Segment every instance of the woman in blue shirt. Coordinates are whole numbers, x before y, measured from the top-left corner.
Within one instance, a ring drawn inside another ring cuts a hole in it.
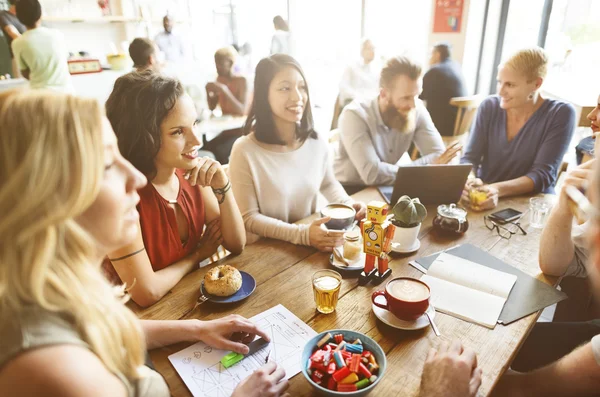
[[[468,181],[463,194],[463,200],[476,210],[485,210],[497,207],[499,197],[540,193],[553,193],[558,170],[572,137],[575,126],[575,111],[572,105],[559,101],[543,98],[539,92],[547,71],[548,57],[542,48],[535,47],[518,51],[504,62],[499,68],[497,88],[498,94],[486,98],[479,107],[474,125],[461,163],[472,163],[477,178]],[[470,203],[468,191],[473,187],[479,186],[487,193],[487,199],[478,203]]]

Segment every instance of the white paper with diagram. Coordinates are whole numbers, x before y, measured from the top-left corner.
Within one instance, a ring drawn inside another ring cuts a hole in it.
[[[224,368],[219,361],[230,351],[214,349],[201,342],[195,344],[168,357],[174,367],[194,397],[229,397],[239,382],[264,365],[267,354],[270,352],[269,360],[276,362],[285,369],[288,380],[301,371],[301,355],[306,342],[318,333],[280,304],[250,319],[270,337],[271,342],[263,348],[245,358],[229,368]]]

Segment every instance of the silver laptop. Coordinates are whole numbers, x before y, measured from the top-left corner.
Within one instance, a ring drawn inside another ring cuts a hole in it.
[[[400,197],[404,195],[408,195],[412,198],[419,198],[423,204],[443,204],[456,203],[460,200],[462,192],[470,172],[472,168],[472,164],[452,164],[449,165],[402,166],[399,168],[394,186],[378,186],[378,189],[388,204],[395,204]]]

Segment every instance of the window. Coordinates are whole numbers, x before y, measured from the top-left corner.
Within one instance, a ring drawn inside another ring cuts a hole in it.
[[[592,79],[598,75],[598,65],[600,65],[600,25],[597,20],[600,13],[600,2],[593,0],[554,0],[546,41],[546,46],[550,59],[550,64],[544,89],[553,95],[583,106],[594,105],[600,91],[600,87]]]

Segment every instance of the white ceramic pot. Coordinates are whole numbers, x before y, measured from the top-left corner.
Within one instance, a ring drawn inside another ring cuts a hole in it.
[[[393,241],[395,247],[398,247],[399,250],[408,250],[416,246],[417,242],[418,235],[421,227],[421,222],[419,224],[413,227],[408,228],[395,226],[395,231]]]

